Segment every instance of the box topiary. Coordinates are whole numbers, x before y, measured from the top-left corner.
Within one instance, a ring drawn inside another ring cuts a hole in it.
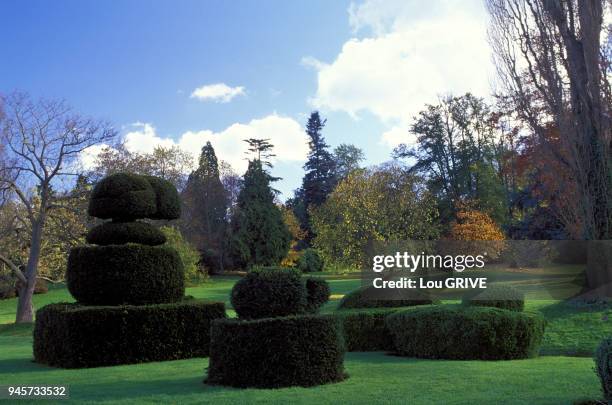
[[[345,351],[340,324],[333,316],[304,315],[299,316],[259,319],[250,321],[231,319],[214,321],[211,330],[211,344],[207,383],[241,387],[275,388],[293,386],[307,387],[340,381],[345,378],[343,359]]]
[[[395,309],[368,309],[370,310],[348,311],[339,311],[334,314],[340,321],[342,325],[344,338],[346,345],[348,351],[393,351],[393,340],[386,324],[386,318],[397,310]]]
[[[506,310],[488,307],[470,307],[445,305],[414,308],[400,311],[386,317],[386,325],[391,334],[395,353],[404,356],[435,359],[492,360],[521,359],[535,357],[538,353],[544,333],[546,322],[541,315]]]
[[[230,299],[233,307],[240,318],[249,319],[295,315],[310,312],[317,312],[321,305],[329,299],[329,289],[325,280],[321,280],[306,282],[302,279],[300,272],[294,269],[275,267],[264,267],[254,269],[235,284],[232,290]]]
[[[513,287],[504,285],[493,284],[482,290],[470,290],[463,296],[462,303],[467,306],[483,306],[500,308],[519,312],[524,310],[525,301],[524,294],[520,291]]]
[[[183,263],[177,251],[169,246],[156,246],[165,242],[165,236],[150,224],[135,221],[139,219],[176,219],[180,214],[180,203],[177,192],[172,184],[162,179],[125,173],[117,173],[101,180],[92,191],[88,211],[92,216],[113,220],[94,228],[87,234],[87,241],[98,245],[72,248],[68,260],[66,278],[68,290],[79,303],[46,306],[37,312],[34,336],[34,356],[36,361],[58,367],[88,367],[183,358],[206,355],[208,351],[210,320],[225,317],[224,305],[203,303],[195,300],[182,301],[185,292]]]
[[[208,356],[210,344],[210,327],[213,320],[226,317],[224,303],[215,303],[192,300],[178,303],[135,306],[86,306],[78,304],[50,304],[37,311],[33,346],[34,356],[37,362],[59,367],[70,368],[94,367]]]
[[[368,308],[391,308],[413,306],[437,304],[439,301],[435,299],[425,292],[418,290],[403,291],[396,296],[393,296],[393,292],[387,293],[389,299],[371,299],[381,295],[371,290],[362,288],[351,292],[345,295],[341,300],[337,309]]]
[[[73,248],[68,256],[66,279],[68,290],[78,302],[91,305],[111,305],[130,304],[135,305],[157,303],[177,302],[183,297],[185,289],[183,264],[176,250],[163,246],[127,245],[110,245],[108,246],[85,246]]]
[[[595,354],[596,372],[600,380],[605,400],[612,401],[612,336],[603,340],[598,347]]]

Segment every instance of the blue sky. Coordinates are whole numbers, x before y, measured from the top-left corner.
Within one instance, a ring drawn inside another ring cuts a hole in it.
[[[133,150],[148,151],[156,144],[177,145],[196,154],[204,141],[211,140],[220,159],[228,161],[240,172],[244,169],[242,138],[249,136],[270,137],[277,146],[278,160],[273,174],[284,177],[276,186],[287,196],[299,185],[306,148],[303,127],[310,111],[318,108],[329,121],[324,133],[330,146],[351,142],[364,149],[368,165],[388,160],[394,144],[413,140],[406,129],[419,108],[444,93],[471,91],[485,96],[490,86],[489,54],[484,35],[486,17],[480,1],[441,0],[432,2],[403,0],[321,1],[201,1],[27,1],[0,1],[0,13],[3,17],[0,74],[0,92],[22,89],[37,97],[64,98],[81,112],[113,122]]]

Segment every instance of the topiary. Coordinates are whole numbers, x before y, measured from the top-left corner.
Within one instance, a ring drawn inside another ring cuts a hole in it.
[[[600,380],[605,400],[612,401],[612,337],[608,337],[601,342],[595,354],[596,372]]]
[[[156,196],[156,211],[153,215],[148,217],[152,219],[161,219],[168,220],[179,219],[181,212],[181,203],[179,195],[175,186],[171,182],[161,178],[152,176],[142,176],[151,184]]]
[[[68,290],[79,303],[94,305],[146,304],[176,302],[183,297],[185,288],[184,281],[184,271],[182,262],[176,250],[164,246],[126,245],[110,245],[108,246],[86,246],[73,248],[70,253],[67,266],[66,279]]]
[[[150,224],[136,221],[138,222],[106,222],[91,229],[86,236],[87,243],[99,245],[123,244],[130,243],[136,243],[154,246],[166,243],[166,236],[158,229]]]
[[[299,258],[297,263],[297,267],[300,271],[305,273],[314,272],[319,272],[323,271],[324,263],[318,252],[314,249],[308,247]]]
[[[544,335],[546,322],[544,318],[538,314],[510,311],[498,308],[478,307],[466,307],[458,305],[445,305],[414,308],[396,312],[386,317],[386,325],[392,337],[395,352],[403,356],[434,359],[489,360],[523,359],[537,356]]]
[[[330,296],[331,292],[329,285],[326,280],[318,278],[308,278],[305,285],[307,293],[307,312],[316,313],[320,308],[324,304],[328,301]]]
[[[235,284],[231,293],[231,303],[239,317],[247,319],[284,316],[299,314],[305,312],[307,305],[307,293],[298,270],[272,267],[265,268],[255,268]]]
[[[142,176],[128,173],[117,173],[106,177],[97,183],[92,192],[89,203],[88,210],[88,214],[95,217],[103,219],[113,219],[127,221],[154,216],[157,210],[157,200],[155,192],[150,182]]]
[[[343,359],[345,351],[341,328],[337,319],[331,316],[298,316],[249,320],[226,319],[214,321],[211,330],[210,359],[206,383],[219,384],[237,387],[275,388],[291,386],[301,386],[306,387],[341,381],[345,378]]]
[[[462,299],[462,303],[467,306],[478,306],[495,307],[519,312],[523,311],[525,303],[524,294],[520,291],[513,287],[505,285],[492,284],[483,290],[471,290],[466,293]]]
[[[338,305],[338,309],[361,308],[388,308],[412,306],[437,304],[439,301],[435,299],[428,294],[420,290],[415,290],[403,291],[399,293],[388,293],[387,299],[379,299],[380,294],[370,288],[363,288],[350,292],[344,296]]]

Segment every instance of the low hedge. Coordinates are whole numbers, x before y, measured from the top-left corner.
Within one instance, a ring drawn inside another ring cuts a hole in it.
[[[148,218],[155,215],[157,210],[156,194],[150,182],[144,177],[136,174],[128,173],[117,173],[108,176],[98,182],[94,188],[91,195],[88,208],[88,214],[94,217],[105,219],[115,219],[130,220],[144,218]]]
[[[469,306],[476,306],[495,307],[519,312],[524,310],[525,302],[524,294],[520,291],[510,286],[492,284],[484,290],[471,290],[465,294],[462,300],[463,304]]]
[[[539,315],[486,307],[467,307],[446,305],[442,306],[423,307],[405,310],[389,315],[386,320],[386,325],[392,336],[395,352],[400,355],[414,357],[437,359],[486,360],[521,359],[535,357],[538,353],[544,333],[546,321]]]
[[[360,308],[390,308],[412,306],[435,304],[439,302],[427,294],[419,290],[403,291],[397,294],[405,295],[409,294],[408,298],[399,295],[395,297],[389,296],[394,299],[367,299],[366,297],[369,293],[373,296],[380,295],[382,291],[371,291],[363,288],[351,292],[345,295],[340,302],[338,306],[339,309]],[[388,296],[394,293],[389,291]]]
[[[275,267],[265,267],[254,269],[236,283],[232,289],[230,298],[233,307],[240,318],[247,319],[253,319],[288,316],[309,313],[316,313],[323,304],[328,300],[330,293],[329,286],[325,280],[312,278],[307,280],[303,280],[300,272],[295,269]]]
[[[354,311],[340,311],[335,314],[342,324],[347,351],[393,351],[393,341],[390,333],[385,321],[388,316],[396,311],[392,309],[374,309],[376,310]]]
[[[165,246],[125,245],[111,245],[107,246],[85,246],[73,248],[68,258],[66,278],[68,290],[78,302],[91,305],[111,305],[130,304],[134,305],[176,302],[182,299],[185,289],[183,264],[176,250]]]
[[[109,245],[114,244],[119,245],[129,243],[134,243],[148,245],[152,246],[161,245],[166,242],[166,237],[161,231],[152,225],[144,222],[106,222],[91,229],[86,236],[87,243],[99,245]]]
[[[137,306],[107,306],[101,307],[62,303],[48,305],[37,311],[34,332],[33,352],[35,361],[52,366],[67,368],[83,368],[208,356],[210,346],[210,325],[213,320],[226,317],[224,303],[191,300],[179,303]]]
[[[305,315],[301,316],[262,319],[247,321],[234,319],[220,320],[213,322],[211,333],[210,359],[206,383],[242,387],[274,388],[292,386],[313,386],[340,381],[345,378],[343,363],[345,349],[339,322],[332,316]]]

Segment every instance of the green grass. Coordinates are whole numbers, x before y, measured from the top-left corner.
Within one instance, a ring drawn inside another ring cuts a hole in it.
[[[569,403],[579,398],[597,398],[601,396],[590,355],[601,339],[612,332],[612,308],[581,308],[554,300],[528,300],[525,310],[541,312],[549,322],[542,349],[543,357],[527,360],[489,362],[475,361],[438,361],[401,358],[380,353],[348,353],[344,362],[350,378],[341,383],[312,388],[294,388],[271,390],[242,390],[223,387],[213,387],[202,384],[209,359],[197,359],[80,370],[53,369],[32,362],[32,325],[14,325],[16,299],[0,300],[0,384],[70,384],[71,401],[82,403],[178,403],[281,403],[420,403],[468,404],[473,403],[552,404]],[[223,301],[229,306],[229,292],[238,277],[213,277],[211,282],[187,289],[187,294],[200,298]],[[331,313],[337,308],[339,296],[360,287],[360,280],[349,275],[318,274],[328,280],[335,299],[325,305],[322,311]],[[73,301],[64,286],[53,286],[47,294],[34,296],[36,309],[50,302]]]

